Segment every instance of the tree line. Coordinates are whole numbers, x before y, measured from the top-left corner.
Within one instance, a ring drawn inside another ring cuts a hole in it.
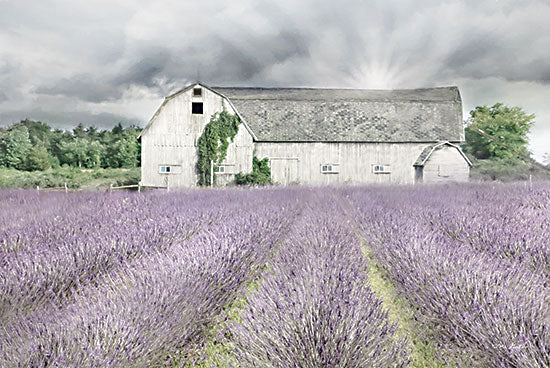
[[[45,123],[26,119],[14,124],[7,128],[0,128],[0,167],[29,171],[45,170],[62,166],[85,168],[130,168],[140,166],[140,145],[137,138],[142,129],[136,126],[123,127],[120,123],[110,130],[100,130],[92,126],[84,127],[81,123],[71,130],[54,129]]]

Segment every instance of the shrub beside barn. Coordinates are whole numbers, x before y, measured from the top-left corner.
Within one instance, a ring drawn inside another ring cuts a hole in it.
[[[224,160],[216,165],[216,182],[220,185],[231,183],[237,173],[251,172],[253,156],[268,159],[273,182],[283,184],[306,184],[319,185],[341,183],[365,184],[370,183],[398,183],[402,184],[460,181],[467,181],[471,164],[458,146],[464,141],[461,98],[458,88],[453,87],[407,90],[363,90],[341,89],[277,88],[217,88],[194,83],[166,98],[140,136],[142,151],[142,185],[147,186],[190,187],[198,185],[198,141],[213,115],[224,110],[241,118],[238,132],[229,146]]]

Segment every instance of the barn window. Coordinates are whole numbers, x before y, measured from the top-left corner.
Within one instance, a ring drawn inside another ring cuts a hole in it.
[[[321,167],[321,173],[327,173],[325,174],[332,173],[338,173],[338,165],[334,164],[322,164]]]
[[[222,174],[226,172],[226,167],[224,166],[214,166],[214,172],[220,174]]]
[[[194,88],[193,91],[193,96],[196,97],[201,97],[202,95],[202,88]]]
[[[192,105],[192,114],[203,114],[203,103],[201,102],[193,102]]]
[[[372,172],[375,174],[387,174],[391,173],[391,170],[390,165],[385,165],[375,164],[377,165],[372,165]]]
[[[159,168],[159,173],[164,174],[180,174],[182,173],[182,169],[181,165],[160,165]]]

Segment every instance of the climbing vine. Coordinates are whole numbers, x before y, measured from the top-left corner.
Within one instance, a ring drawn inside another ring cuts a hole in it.
[[[253,169],[251,173],[244,174],[240,173],[236,174],[235,179],[235,183],[238,185],[267,185],[272,184],[271,175],[271,171],[269,165],[269,161],[267,157],[261,160],[254,156],[253,159]]]
[[[218,165],[225,159],[230,142],[233,140],[238,131],[240,120],[238,116],[229,113],[224,109],[222,112],[214,114],[208,124],[207,124],[203,133],[199,138],[198,143],[198,157],[199,185],[204,186],[215,184],[216,176],[213,175],[214,183],[211,183],[211,167],[210,162],[213,161],[214,165]]]

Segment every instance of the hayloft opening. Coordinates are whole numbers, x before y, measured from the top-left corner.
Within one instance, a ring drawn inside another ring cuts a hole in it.
[[[202,95],[202,88],[194,88],[193,91],[193,96],[196,97],[201,97]]]
[[[193,102],[192,105],[192,114],[203,114],[203,103],[201,102]]]

